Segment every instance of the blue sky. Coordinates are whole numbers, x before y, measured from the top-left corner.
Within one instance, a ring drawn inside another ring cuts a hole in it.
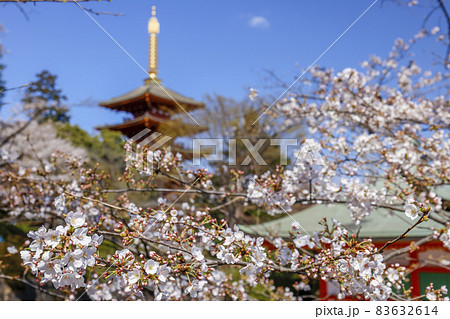
[[[104,15],[94,17],[142,66],[147,67],[148,40],[147,25],[152,5],[157,5],[157,16],[161,25],[159,40],[159,69],[163,84],[187,96],[200,100],[207,94],[217,93],[238,99],[247,95],[249,87],[258,88],[263,95],[268,70],[274,71],[281,79],[291,83],[299,73],[299,69],[308,67],[374,0],[359,0],[274,1],[256,0],[236,1],[178,0],[113,0],[112,2],[84,3],[86,8],[125,14],[119,17]],[[124,93],[141,85],[146,74],[75,4],[38,3],[22,5],[29,19],[12,3],[0,5],[0,22],[7,31],[0,39],[8,51],[2,62],[7,66],[4,75],[8,87],[20,86],[34,79],[35,74],[45,69],[58,75],[58,85],[68,97],[72,117],[71,121],[92,133],[94,126],[121,121],[123,115],[98,108],[95,103]],[[380,0],[317,63],[337,70],[347,67],[356,67],[371,54],[386,55],[397,37],[409,39],[420,29],[429,7],[415,7],[399,6]],[[424,64],[429,64],[431,53],[443,49],[438,45],[430,42],[417,59]],[[12,108],[20,99],[20,91],[10,91],[5,99]],[[439,13],[427,25],[428,29],[445,22],[438,19]],[[3,117],[8,115],[7,106],[2,112]]]

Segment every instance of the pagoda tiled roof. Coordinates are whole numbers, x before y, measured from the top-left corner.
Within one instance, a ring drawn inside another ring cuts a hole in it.
[[[176,105],[177,103],[183,105],[187,105],[192,109],[204,107],[204,103],[200,102],[188,97],[182,95],[170,89],[165,87],[158,83],[154,82],[150,82],[143,85],[129,92],[109,100],[102,101],[98,104],[105,107],[114,108],[118,106],[127,104],[127,103],[141,99],[144,99],[147,94],[151,97],[149,98],[154,97],[165,100],[169,103]]]
[[[137,117],[123,122],[118,124],[107,125],[98,127],[95,128],[98,129],[106,129],[119,130],[123,128],[134,126],[144,122],[147,118],[150,122],[163,123],[167,121],[167,119],[156,116],[153,115],[148,112],[145,112],[145,113]]]

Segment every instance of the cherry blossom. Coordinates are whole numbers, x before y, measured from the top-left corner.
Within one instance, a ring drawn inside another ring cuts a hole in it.
[[[241,209],[247,213],[257,210],[276,217],[297,212],[305,205],[318,205],[331,210],[335,204],[345,205],[352,223],[364,227],[364,221],[380,207],[404,219],[410,219],[433,234],[423,239],[440,241],[443,248],[450,248],[449,215],[445,197],[438,189],[449,184],[450,160],[449,111],[442,85],[449,75],[421,67],[413,61],[405,62],[401,60],[418,41],[441,32],[435,28],[430,31],[420,31],[412,41],[397,40],[387,57],[372,56],[358,68],[346,68],[340,71],[315,67],[305,74],[297,91],[293,90],[267,111],[280,128],[287,129],[297,125],[305,126],[305,140],[293,154],[293,160],[288,166],[279,166],[258,174],[229,170],[222,177],[230,180],[222,185],[214,171],[203,168],[186,168],[181,155],[165,150],[143,150],[130,141],[125,146],[127,167],[118,180],[122,188],[113,188],[109,175],[102,168],[70,153],[59,152],[52,146],[52,154],[41,151],[42,161],[24,157],[18,144],[12,143],[0,148],[0,164],[7,168],[0,172],[0,192],[6,216],[14,220],[33,221],[27,242],[8,247],[8,253],[15,254],[18,250],[28,277],[34,276],[39,284],[71,300],[85,293],[92,300],[246,300],[254,298],[255,288],[264,290],[272,300],[302,300],[299,294],[313,289],[317,279],[335,285],[339,298],[349,297],[368,300],[411,299],[411,293],[405,286],[407,275],[421,264],[402,266],[392,263],[395,254],[384,251],[394,242],[403,240],[412,229],[404,228],[404,234],[394,234],[381,248],[369,238],[360,238],[335,219],[321,221],[318,230],[309,233],[295,222],[284,236],[271,231],[264,235],[246,233],[231,217]],[[63,150],[71,145],[56,138],[53,129],[33,122],[32,127],[59,144]],[[446,286],[435,289],[431,283],[422,297],[432,300],[445,300]],[[292,287],[277,287],[272,278],[274,273],[292,275],[296,281]],[[419,239],[407,249],[420,251],[422,243]],[[432,220],[440,226],[429,228],[428,220]],[[445,265],[447,259],[441,258],[437,263]],[[16,140],[26,142],[21,133]],[[167,190],[167,184],[176,189]]]

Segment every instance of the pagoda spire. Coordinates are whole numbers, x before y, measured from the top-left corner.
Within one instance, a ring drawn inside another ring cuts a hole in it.
[[[157,77],[158,69],[157,70],[158,64],[158,60],[157,35],[160,31],[160,25],[158,20],[156,17],[156,6],[152,6],[152,15],[148,23],[148,31],[150,36],[149,39],[149,55],[148,72],[150,78],[145,82],[154,80],[159,81]]]

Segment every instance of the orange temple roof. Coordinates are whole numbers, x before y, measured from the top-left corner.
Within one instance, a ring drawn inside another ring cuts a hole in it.
[[[195,100],[184,96],[172,90],[165,87],[158,83],[147,83],[123,95],[105,101],[101,101],[98,105],[113,109],[126,111],[126,106],[131,103],[150,98],[150,100],[174,106],[179,112],[182,111],[180,104],[183,108],[187,108],[190,110],[196,109],[204,107],[204,103]]]

